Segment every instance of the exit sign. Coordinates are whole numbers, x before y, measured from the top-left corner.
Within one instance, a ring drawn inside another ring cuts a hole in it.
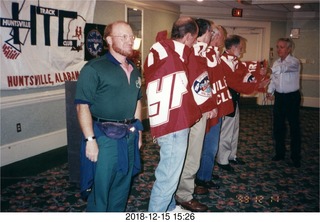
[[[242,17],[243,9],[235,8],[233,8],[232,11],[232,17]]]

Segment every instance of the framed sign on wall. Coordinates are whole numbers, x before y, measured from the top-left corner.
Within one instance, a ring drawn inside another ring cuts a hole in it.
[[[85,26],[85,59],[86,61],[99,57],[104,54],[105,54],[106,50],[106,43],[103,38],[104,30],[106,26],[105,25],[93,24],[87,23]]]
[[[293,39],[298,39],[300,36],[300,29],[298,28],[292,28],[291,30],[290,37]]]

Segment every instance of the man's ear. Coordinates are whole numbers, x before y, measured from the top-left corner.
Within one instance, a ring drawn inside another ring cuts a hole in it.
[[[187,41],[194,41],[193,35],[191,33],[187,33],[186,35],[187,39]]]
[[[106,39],[106,41],[108,45],[112,45],[112,40],[111,36],[107,36]]]
[[[184,36],[183,37],[181,40],[183,41],[180,41],[184,44],[186,44],[187,40],[188,42],[188,37],[189,33],[188,33]]]
[[[188,33],[184,36],[187,44],[190,43],[192,43],[193,44],[195,40],[196,42],[198,38],[196,38],[196,41],[194,38],[192,34],[190,33]]]

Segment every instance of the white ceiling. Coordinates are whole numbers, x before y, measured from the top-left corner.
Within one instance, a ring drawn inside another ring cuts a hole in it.
[[[256,10],[282,12],[286,13],[291,12],[307,12],[305,11],[319,12],[319,0],[268,0],[270,1],[262,0],[203,0],[203,2],[198,2],[195,0],[165,0],[169,2],[176,4],[180,6],[199,6],[219,8],[241,8],[244,10],[248,9],[251,10]],[[296,3],[301,3],[302,7],[298,10],[294,9],[293,6]]]

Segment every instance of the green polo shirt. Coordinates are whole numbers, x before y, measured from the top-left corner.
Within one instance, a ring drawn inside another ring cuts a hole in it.
[[[114,120],[119,120],[130,119],[134,117],[137,102],[142,96],[140,88],[141,86],[141,74],[134,64],[130,63],[134,68],[130,76],[130,84],[125,72],[118,61],[108,52],[107,54],[99,58],[94,59],[85,64],[80,73],[77,84],[75,99],[75,104],[88,104],[92,115],[99,118]]]

